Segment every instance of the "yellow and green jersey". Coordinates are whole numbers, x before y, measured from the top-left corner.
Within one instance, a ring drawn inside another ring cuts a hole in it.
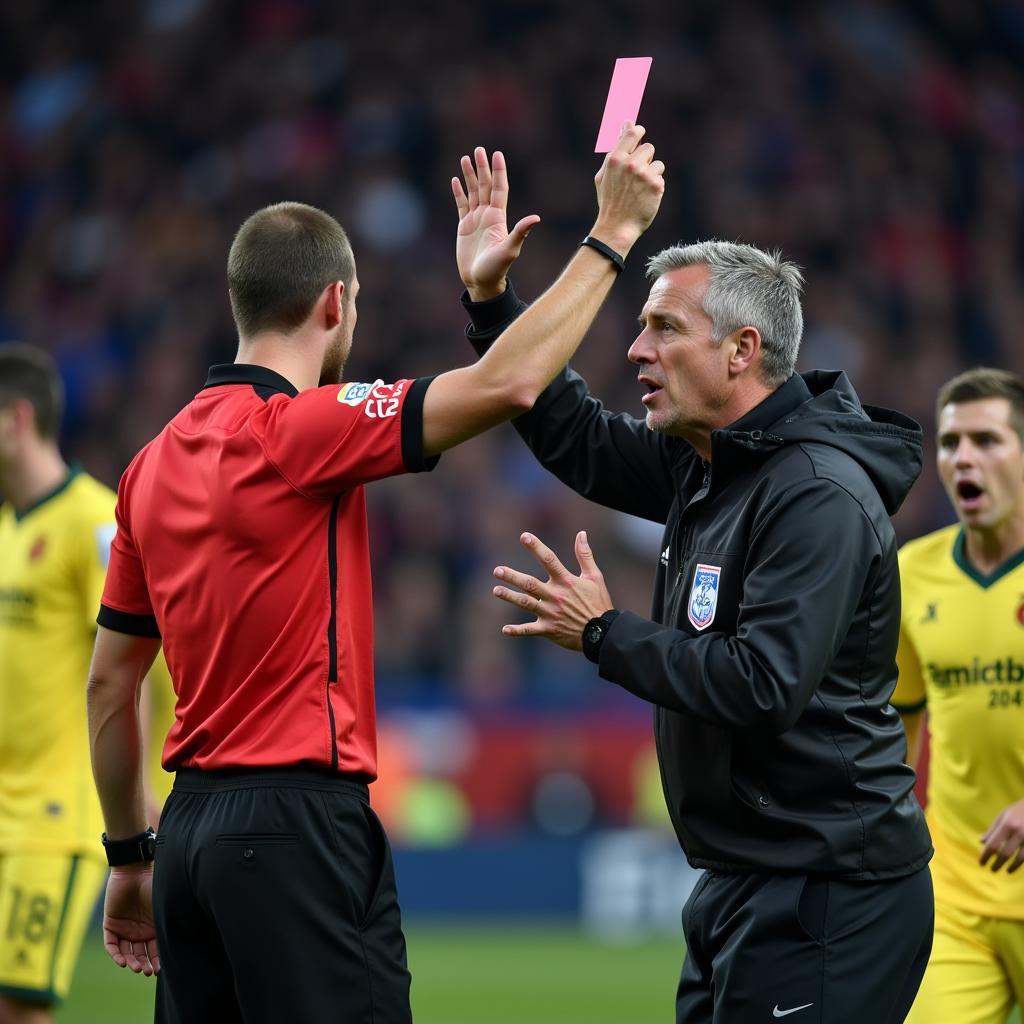
[[[927,815],[936,852],[932,867],[936,898],[983,916],[1024,919],[1024,870],[1012,875],[980,866],[981,839],[1001,810],[1024,798],[1024,550],[987,577],[966,561],[963,531],[956,524],[906,544],[900,552],[902,615],[898,656],[899,678],[891,703],[904,714],[927,707],[931,740]]]
[[[115,530],[115,493],[84,473],[73,470],[56,490],[19,514],[7,503],[0,505],[0,851],[78,852],[104,859],[99,839],[104,825],[91,771],[86,702],[86,685],[110,543]],[[162,657],[151,672],[154,708],[165,721],[174,702]],[[150,770],[153,779],[168,775]]]
[[[0,507],[0,850],[77,851],[103,855],[96,840],[104,828],[90,768],[86,707],[86,683],[110,542],[114,533],[114,493],[88,476],[73,470],[63,484],[20,515],[7,503]]]

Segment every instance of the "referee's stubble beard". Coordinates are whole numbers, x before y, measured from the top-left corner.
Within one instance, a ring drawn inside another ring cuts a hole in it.
[[[326,386],[340,384],[343,378],[344,366],[351,349],[355,324],[354,309],[350,309],[350,304],[347,300],[342,307],[342,319],[324,353],[318,386]]]

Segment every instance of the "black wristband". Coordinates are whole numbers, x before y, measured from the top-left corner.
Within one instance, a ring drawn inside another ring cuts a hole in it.
[[[121,840],[110,840],[104,831],[102,841],[106,854],[109,867],[123,866],[149,862],[155,860],[155,844],[156,834],[151,826],[143,833]]]
[[[617,273],[621,273],[624,269],[625,264],[623,257],[608,245],[590,235],[589,235],[581,241],[580,246],[588,246],[594,249],[603,255],[612,262],[616,269]]]

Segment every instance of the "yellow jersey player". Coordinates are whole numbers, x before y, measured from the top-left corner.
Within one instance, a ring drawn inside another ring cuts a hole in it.
[[[4,1024],[43,1024],[52,1020],[52,1007],[66,996],[80,946],[107,872],[98,838],[104,827],[90,768],[86,708],[86,684],[110,542],[114,532],[115,494],[91,477],[66,465],[55,441],[63,404],[60,379],[49,355],[26,344],[0,345],[0,553],[0,1021]]]
[[[1002,1024],[1024,996],[1024,872],[1017,872],[1024,862],[1024,380],[999,370],[981,368],[960,375],[942,387],[938,399],[938,470],[960,523],[908,543],[900,553],[903,604],[898,685],[892,700],[906,724],[909,760],[916,761],[926,707],[931,736],[927,815],[936,852],[932,865],[936,904],[935,945],[908,1023],[913,1024]]]

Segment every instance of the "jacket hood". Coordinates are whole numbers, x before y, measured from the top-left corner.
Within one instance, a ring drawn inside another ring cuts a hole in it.
[[[844,372],[815,370],[793,376],[765,401],[724,431],[732,442],[749,449],[761,450],[783,444],[814,442],[829,445],[842,451],[858,462],[870,477],[890,516],[897,512],[923,467],[922,427],[911,418],[894,410],[863,405]],[[785,411],[779,415],[780,404]]]

